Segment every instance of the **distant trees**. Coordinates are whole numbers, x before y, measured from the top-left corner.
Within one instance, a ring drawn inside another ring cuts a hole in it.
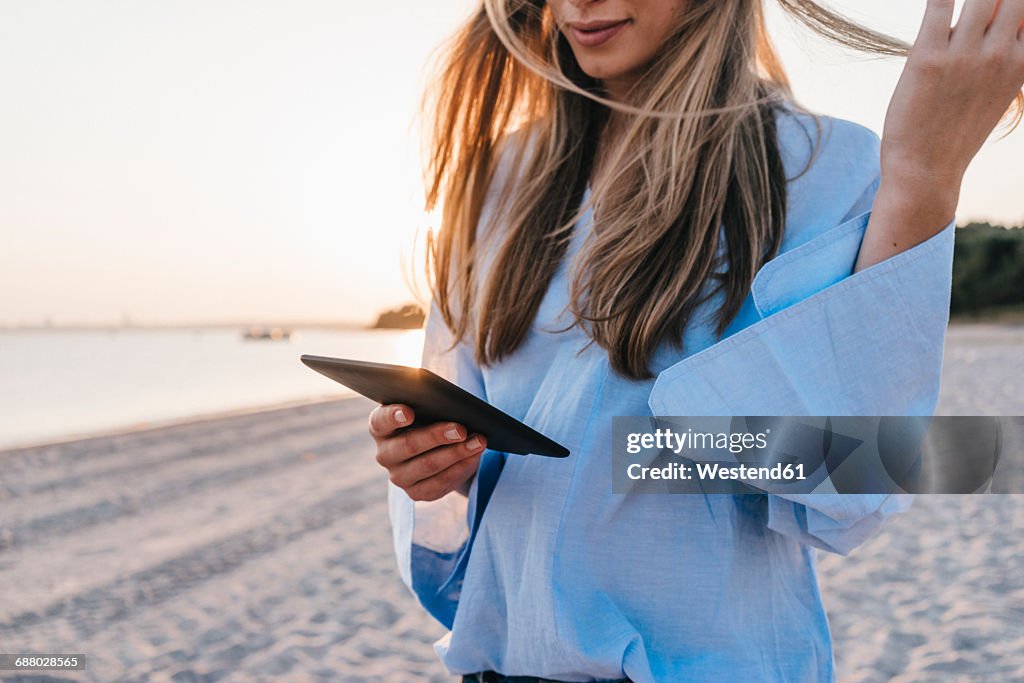
[[[396,309],[387,310],[381,313],[373,327],[380,329],[417,329],[423,327],[425,319],[425,315],[421,307],[415,304],[408,304]]]
[[[992,308],[1024,304],[1024,228],[1005,228],[987,223],[972,223],[967,226],[957,229],[955,235],[951,310],[952,314],[976,314]]]

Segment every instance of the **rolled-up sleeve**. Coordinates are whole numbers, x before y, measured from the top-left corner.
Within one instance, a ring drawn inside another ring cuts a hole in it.
[[[839,416],[933,415],[938,398],[945,334],[948,321],[955,219],[930,239],[854,274],[853,267],[871,213],[867,210],[766,263],[754,279],[751,295],[759,320],[739,331],[669,367],[658,376],[648,402],[654,415],[784,415]],[[822,549],[845,554],[868,538],[888,515],[907,509],[911,496],[859,494],[768,495],[768,528]]]

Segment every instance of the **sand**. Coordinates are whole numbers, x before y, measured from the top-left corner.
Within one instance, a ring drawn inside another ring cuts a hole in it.
[[[892,519],[879,533],[847,557],[819,553],[820,580],[835,642],[834,646],[840,682],[981,681],[1001,682],[1024,681],[1024,495],[948,496],[918,496],[909,512]],[[966,325],[950,327],[947,341],[938,415],[1024,415],[1024,326]]]
[[[386,473],[374,463],[364,421],[372,404],[361,399],[343,399],[0,453],[0,652],[83,652],[88,668],[79,672],[0,673],[2,681],[454,681],[436,660],[431,645],[444,630],[418,607],[398,577],[392,553],[385,498]],[[820,554],[821,583],[833,630],[840,681],[1024,681],[1024,496],[925,496],[849,557]],[[950,329],[940,414],[1024,414],[1024,329],[974,326]]]

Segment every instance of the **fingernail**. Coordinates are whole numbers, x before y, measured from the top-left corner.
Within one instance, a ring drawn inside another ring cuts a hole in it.
[[[458,429],[454,427],[451,427],[444,432],[446,438],[453,441],[457,441],[461,438]]]
[[[403,410],[399,409],[395,411],[394,416],[397,422],[401,424],[404,424],[409,420]]]
[[[475,436],[467,444],[467,448],[472,451],[479,450],[482,446],[482,442],[481,444],[480,438]]]

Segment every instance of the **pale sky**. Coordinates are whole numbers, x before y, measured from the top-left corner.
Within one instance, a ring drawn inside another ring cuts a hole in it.
[[[471,0],[365,2],[221,0],[110,1],[0,0],[0,325],[39,324],[47,315],[56,324],[118,321],[125,313],[141,323],[258,319],[370,321],[380,309],[412,300],[406,279],[416,231],[426,230],[414,116],[428,52],[477,4]],[[772,11],[774,36],[793,79],[798,99],[815,111],[853,120],[880,132],[888,100],[899,76],[902,61],[846,53],[787,25]],[[969,172],[961,197],[958,220],[987,219],[1008,224],[1024,224],[1024,181],[1018,167],[1024,154],[1024,126],[1007,139],[987,144]],[[912,41],[925,5],[924,0],[845,0],[831,5],[871,25]]]

